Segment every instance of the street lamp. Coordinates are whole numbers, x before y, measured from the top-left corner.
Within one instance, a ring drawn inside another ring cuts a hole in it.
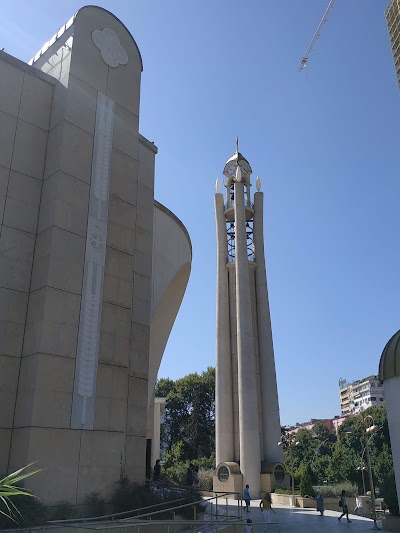
[[[318,445],[315,451],[312,459],[310,463],[311,468],[313,464],[321,447],[331,439],[329,438],[327,438]]]
[[[278,446],[288,447],[289,451],[290,461],[291,466],[292,488],[292,506],[295,507],[295,499],[294,476],[294,465],[293,460],[292,447],[300,444],[296,439],[295,435],[290,436],[286,437],[282,434],[282,440],[278,442]]]
[[[365,485],[364,473],[365,469],[366,469],[365,464],[363,461],[363,458],[366,448],[364,448],[362,454],[359,467],[357,467],[357,470],[361,472],[363,488],[363,493],[365,497],[366,492]]]
[[[377,525],[376,520],[375,497],[375,491],[373,481],[372,469],[370,460],[368,438],[369,436],[374,434],[379,428],[374,423],[373,417],[371,415],[367,415],[363,420],[366,427],[364,436],[367,462],[369,477],[370,480],[371,498],[372,513],[374,524],[373,529],[381,529]],[[371,424],[367,425],[367,419],[371,419]]]
[[[369,446],[368,442],[370,437],[380,428],[374,424],[373,416],[369,415],[362,417],[365,429],[363,436],[364,437],[365,449],[368,471],[370,484],[371,498],[372,516],[374,524],[372,530],[381,530],[377,525],[376,519],[375,498],[375,491],[373,481],[372,467],[371,466],[369,451]],[[344,433],[351,433],[351,429],[344,429]],[[364,490],[365,492],[365,485]]]

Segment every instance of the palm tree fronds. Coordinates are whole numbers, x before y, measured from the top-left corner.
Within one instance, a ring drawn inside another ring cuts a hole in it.
[[[22,496],[35,497],[30,491],[20,487],[17,484],[21,481],[41,471],[43,469],[39,469],[31,471],[25,471],[35,463],[32,463],[0,479],[0,502],[2,502],[5,507],[7,512],[0,510],[0,514],[6,516],[14,522],[17,523],[14,517],[18,515],[22,517],[14,502],[13,504],[12,498],[16,496]]]

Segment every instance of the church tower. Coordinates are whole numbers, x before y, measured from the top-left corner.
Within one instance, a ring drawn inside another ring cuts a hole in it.
[[[285,472],[282,462],[282,449],[278,446],[281,436],[278,399],[267,284],[264,251],[263,222],[263,196],[260,179],[256,179],[256,191],[252,199],[250,178],[252,173],[251,165],[238,150],[238,144],[236,140],[236,151],[225,165],[223,172],[225,177],[226,199],[220,191],[220,180],[216,184],[215,207],[217,238],[217,318],[216,365],[216,454],[217,472],[214,478],[214,490],[241,492],[245,485],[249,484],[252,497],[258,497],[261,490],[269,491],[275,487],[282,486],[285,480]]]

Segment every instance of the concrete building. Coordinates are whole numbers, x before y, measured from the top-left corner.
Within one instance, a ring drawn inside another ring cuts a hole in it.
[[[292,434],[296,434],[299,430],[303,429],[312,430],[315,424],[319,422],[323,423],[328,430],[337,433],[339,428],[343,423],[347,419],[344,417],[336,416],[331,419],[311,419],[310,421],[302,423],[298,423],[294,426],[289,427],[286,432],[290,435]]]
[[[392,0],[385,13],[386,19],[392,50],[396,72],[398,83],[400,88],[400,0]]]
[[[217,232],[217,274],[216,415],[216,454],[217,472],[214,478],[214,490],[241,492],[245,484],[250,484],[252,497],[258,498],[261,490],[269,490],[285,482],[285,472],[282,464],[283,454],[278,444],[281,439],[281,432],[276,378],[264,253],[263,220],[263,195],[259,178],[255,181],[257,190],[252,199],[250,178],[252,171],[250,164],[238,151],[238,146],[235,153],[227,162],[223,172],[225,178],[226,198],[219,192],[220,184],[218,179],[215,197],[215,208]]]
[[[157,436],[153,419],[160,416],[161,405],[154,406],[153,392],[158,368],[188,281],[191,265],[191,243],[186,229],[176,216],[154,199],[154,169],[157,147],[139,134],[139,107],[142,60],[138,47],[126,27],[109,12],[93,6],[81,8],[27,64],[0,51],[0,475],[35,461],[45,470],[25,483],[47,504],[63,499],[78,504],[95,488],[105,496],[109,495],[122,470],[133,481],[144,482],[146,466],[154,460]]]
[[[399,408],[400,398],[400,329],[388,341],[381,355],[379,366],[379,378],[381,382],[385,386],[386,396],[387,414],[391,445],[398,503],[400,508],[400,412]]]
[[[383,402],[385,398],[383,385],[380,381],[378,376],[372,375],[365,378],[350,383],[343,379],[339,380],[341,412],[342,416],[356,415],[362,412],[369,407],[375,405],[379,405]]]

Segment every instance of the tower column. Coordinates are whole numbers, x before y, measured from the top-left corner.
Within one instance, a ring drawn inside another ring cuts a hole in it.
[[[228,272],[226,267],[228,252],[226,229],[226,221],[224,211],[224,200],[222,194],[218,193],[214,197],[217,234],[217,260],[216,321],[217,325],[216,348],[216,392],[215,396],[216,406],[216,464],[225,461],[234,461],[233,417],[232,384],[232,370],[230,333],[229,302]]]
[[[253,231],[256,260],[256,289],[258,330],[261,390],[261,407],[263,431],[263,443],[262,456],[264,461],[271,462],[283,462],[283,451],[277,444],[281,439],[281,432],[277,386],[270,315],[265,261],[264,248],[263,221],[263,204],[264,194],[257,191],[254,195],[254,208]]]
[[[240,468],[244,478],[244,484],[249,484],[253,493],[258,495],[260,491],[261,454],[260,447],[260,429],[259,425],[257,391],[252,320],[252,316],[247,247],[246,222],[244,192],[244,185],[242,181],[235,181],[234,190],[235,205],[234,209],[235,219],[235,249],[236,271],[236,301],[237,323],[238,379],[239,414],[240,454]]]

